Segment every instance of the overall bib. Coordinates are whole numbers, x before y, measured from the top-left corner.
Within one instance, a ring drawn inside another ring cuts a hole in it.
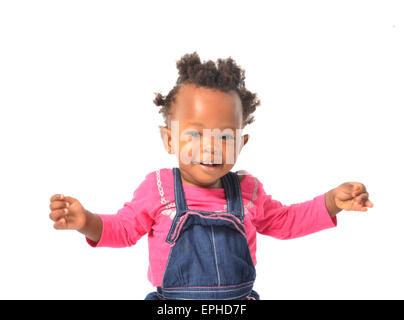
[[[227,206],[227,212],[212,212],[189,209],[186,202],[179,168],[173,167],[175,195],[176,213],[166,239],[171,248],[163,279],[162,287],[158,287],[157,291],[149,294],[145,299],[259,299],[258,294],[252,290],[256,274],[254,265],[251,257],[244,224],[244,209],[239,178],[235,172],[229,172],[221,178],[226,196]]]

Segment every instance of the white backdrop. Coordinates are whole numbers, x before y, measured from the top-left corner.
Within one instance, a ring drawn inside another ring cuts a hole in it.
[[[164,151],[157,127],[164,122],[152,100],[155,92],[169,93],[177,77],[176,61],[184,54],[197,51],[203,60],[232,57],[246,70],[246,88],[258,94],[262,104],[255,113],[256,121],[244,129],[251,137],[233,170],[245,169],[260,178],[267,192],[282,203],[290,204],[309,200],[348,180],[366,184],[375,207],[366,212],[342,212],[338,214],[338,227],[293,240],[281,240],[259,235],[256,289],[263,299],[403,299],[404,276],[402,182],[403,178],[404,36],[404,4],[400,1],[200,1],[0,1],[0,12],[0,299],[143,299],[153,288],[146,277],[148,262],[147,235],[130,249],[91,248],[77,231],[56,231],[49,217],[49,197],[57,192],[78,198],[88,210],[96,213],[113,214],[132,198],[133,192],[148,173],[159,168],[176,166],[175,158]]]

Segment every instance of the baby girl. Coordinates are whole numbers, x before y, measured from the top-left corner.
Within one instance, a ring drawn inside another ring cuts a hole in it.
[[[158,169],[147,174],[134,193],[132,199],[113,215],[91,213],[75,198],[57,193],[50,198],[50,218],[54,223],[54,229],[74,229],[85,235],[88,244],[94,247],[124,247],[134,245],[143,235],[148,234],[149,254],[148,280],[156,287],[156,291],[148,294],[145,299],[259,299],[258,293],[253,290],[256,273],[256,232],[281,239],[291,239],[336,226],[336,214],[342,210],[367,211],[373,204],[364,185],[358,182],[347,182],[308,201],[287,206],[273,199],[264,189],[259,179],[246,171],[231,172],[243,147],[249,140],[248,134],[242,135],[242,129],[254,121],[253,114],[260,102],[255,94],[246,89],[244,72],[231,57],[203,63],[195,52],[183,56],[177,63],[179,74],[175,87],[165,96],[158,93],[154,101],[164,118],[165,126],[160,126],[160,132],[166,151],[170,154],[175,154],[178,160],[178,167]]]

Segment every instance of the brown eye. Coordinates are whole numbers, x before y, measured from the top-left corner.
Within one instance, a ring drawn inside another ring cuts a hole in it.
[[[233,139],[233,136],[231,135],[225,135],[221,137],[226,139],[223,140],[229,140]]]
[[[194,131],[190,132],[188,132],[188,134],[194,137],[199,137],[200,135],[198,132]]]

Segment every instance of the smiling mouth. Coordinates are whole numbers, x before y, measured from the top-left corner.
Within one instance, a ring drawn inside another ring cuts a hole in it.
[[[210,167],[218,167],[222,165],[222,163],[218,163],[206,162],[202,162],[192,161],[192,164],[196,164]]]

